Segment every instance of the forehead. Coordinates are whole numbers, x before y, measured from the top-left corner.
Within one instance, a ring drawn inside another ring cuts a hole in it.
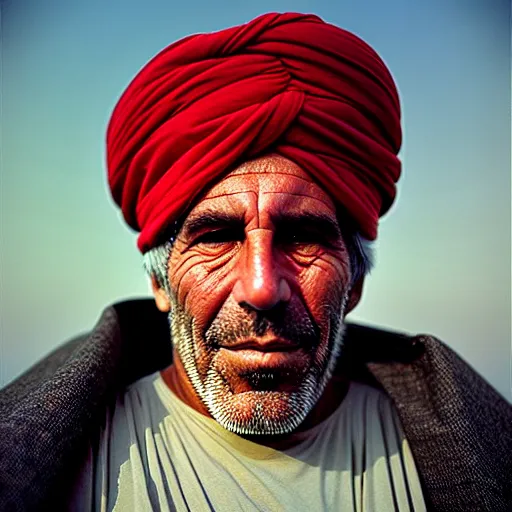
[[[244,209],[249,211],[255,208],[261,213],[263,212],[279,214],[285,211],[309,210],[335,214],[336,208],[332,199],[315,181],[312,177],[292,161],[277,155],[270,155],[247,162],[232,171],[210,189],[197,204],[191,213],[198,213],[203,210],[228,209]]]

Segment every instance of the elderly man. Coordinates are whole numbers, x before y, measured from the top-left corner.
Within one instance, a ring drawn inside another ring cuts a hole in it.
[[[267,14],[244,25],[212,34],[192,36],[169,46],[143,68],[124,93],[114,111],[107,135],[109,184],[128,224],[140,231],[139,242],[156,301],[130,301],[107,308],[93,332],[68,343],[3,391],[1,406],[1,496],[6,510],[44,509],[105,510],[511,510],[512,410],[503,398],[441,342],[429,336],[408,336],[345,323],[345,316],[357,305],[372,261],[370,241],[376,238],[378,218],[390,208],[401,169],[397,156],[401,141],[399,100],[391,75],[377,54],[360,39],[311,15]]]

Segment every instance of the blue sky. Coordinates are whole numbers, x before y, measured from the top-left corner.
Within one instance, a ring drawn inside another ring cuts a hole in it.
[[[192,33],[214,31],[249,20],[264,12],[289,10],[314,13],[359,35],[374,47],[390,67],[401,93],[404,126],[403,169],[397,201],[382,221],[377,246],[377,265],[366,285],[364,299],[350,319],[416,333],[432,333],[446,341],[486,377],[503,394],[511,399],[511,332],[510,3],[502,0],[382,0],[237,2],[100,0],[7,0],[2,9],[3,104],[1,190],[1,295],[0,384],[6,383],[66,339],[91,328],[106,305],[122,298],[147,295],[149,290],[135,242],[137,236],[124,225],[108,194],[104,161],[104,132],[111,110],[125,86],[148,59],[175,40]]]

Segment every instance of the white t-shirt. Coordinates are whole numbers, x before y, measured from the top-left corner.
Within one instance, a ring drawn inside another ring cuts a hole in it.
[[[331,416],[310,430],[297,434],[299,443],[283,451],[260,445],[227,431],[214,420],[199,413],[185,404],[171,392],[159,372],[135,382],[117,401],[114,409],[108,414],[97,453],[91,451],[70,505],[72,511],[194,511],[336,511],[426,511],[419,479],[411,452],[390,399],[380,391],[365,385],[352,382],[344,401]]]

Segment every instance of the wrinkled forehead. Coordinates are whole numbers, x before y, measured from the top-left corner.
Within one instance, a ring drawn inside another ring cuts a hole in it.
[[[253,173],[264,174],[272,174],[281,173],[304,178],[306,180],[313,182],[312,178],[296,164],[292,161],[282,156],[275,154],[270,154],[256,159],[245,162],[230,172],[228,176],[244,175]]]
[[[238,201],[241,207],[251,199],[257,202],[260,208],[273,208],[322,210],[326,212],[336,212],[335,203],[328,193],[323,190],[309,174],[293,162],[279,155],[269,155],[244,163],[229,173],[207,191],[191,212],[196,212],[206,208],[210,210],[216,207],[222,207],[227,203],[232,204]]]

